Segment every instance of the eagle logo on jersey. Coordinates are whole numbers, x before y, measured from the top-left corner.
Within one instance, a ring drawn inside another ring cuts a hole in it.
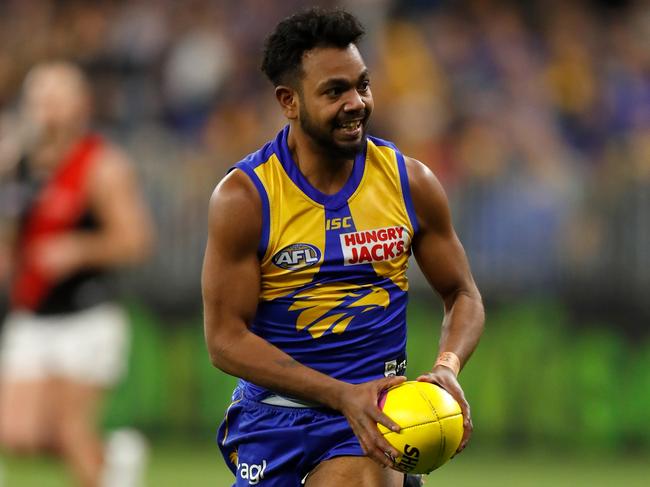
[[[303,310],[297,318],[296,327],[298,331],[307,329],[313,338],[319,338],[329,330],[333,333],[340,334],[344,332],[353,319],[363,313],[376,309],[386,309],[390,303],[389,293],[383,288],[372,285],[358,285],[342,282],[333,282],[324,284],[320,284],[295,294],[293,304],[289,307],[289,311]]]

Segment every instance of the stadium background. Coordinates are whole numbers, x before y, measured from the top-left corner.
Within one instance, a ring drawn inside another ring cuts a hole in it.
[[[371,70],[376,107],[371,132],[397,142],[404,152],[431,165],[448,192],[458,233],[464,243],[486,303],[487,324],[483,342],[461,377],[473,410],[476,428],[471,448],[431,477],[430,484],[487,485],[643,485],[650,476],[650,147],[650,3],[646,1],[430,1],[353,0],[318,4],[344,6],[360,16],[370,31],[361,49]],[[135,321],[130,373],[111,397],[105,412],[106,429],[131,424],[147,432],[153,447],[150,486],[229,485],[213,439],[235,381],[211,368],[203,345],[199,280],[209,193],[230,165],[271,137],[283,123],[270,86],[258,70],[262,40],[279,19],[312,2],[247,0],[228,1],[6,0],[0,2],[0,136],[12,124],[22,77],[35,62],[60,58],[76,60],[88,70],[98,97],[98,128],[128,148],[136,163],[159,229],[156,254],[147,264],[122,276],[123,297]],[[410,377],[431,366],[442,309],[415,268],[411,270]],[[6,486],[66,486],[63,469],[47,459],[4,458]]]

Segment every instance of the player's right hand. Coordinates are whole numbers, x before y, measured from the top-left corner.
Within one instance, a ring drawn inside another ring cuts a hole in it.
[[[461,387],[455,374],[447,367],[439,365],[435,367],[431,372],[422,375],[417,378],[418,381],[434,383],[438,385],[450,393],[458,403],[461,409],[463,416],[464,433],[456,453],[460,453],[467,445],[473,432],[473,425],[471,415],[470,407],[465,397],[462,387]]]
[[[398,457],[400,453],[391,445],[386,440],[377,427],[377,422],[397,433],[401,428],[378,408],[378,398],[382,391],[404,382],[407,378],[400,376],[395,376],[375,380],[360,384],[352,384],[342,383],[337,409],[345,416],[358,439],[365,454],[370,458],[383,466],[393,467],[393,459]]]

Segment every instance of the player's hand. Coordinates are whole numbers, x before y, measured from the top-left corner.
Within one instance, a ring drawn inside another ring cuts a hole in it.
[[[50,279],[54,281],[58,281],[63,279],[79,269],[81,265],[81,258],[83,250],[81,241],[75,234],[65,234],[59,236],[44,238],[34,243],[29,250],[29,259]]]
[[[473,429],[470,407],[466,399],[463,391],[453,371],[447,367],[438,365],[430,372],[417,377],[417,381],[434,383],[444,389],[459,403],[463,416],[464,433],[456,453],[461,452],[466,446],[471,436]]]
[[[377,422],[391,430],[398,432],[401,428],[378,408],[378,398],[382,391],[406,381],[405,377],[397,376],[374,380],[360,384],[344,384],[340,393],[338,410],[345,416],[358,439],[365,454],[370,458],[383,466],[393,467],[393,461],[400,453],[394,447],[390,445],[379,431]]]

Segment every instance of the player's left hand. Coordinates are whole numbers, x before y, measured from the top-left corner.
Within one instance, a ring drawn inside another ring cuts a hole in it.
[[[418,376],[417,381],[433,383],[445,389],[459,404],[463,415],[464,421],[463,423],[464,431],[459,447],[455,453],[461,452],[466,446],[471,436],[473,429],[470,407],[466,399],[463,391],[454,373],[450,368],[438,364],[431,372]]]

